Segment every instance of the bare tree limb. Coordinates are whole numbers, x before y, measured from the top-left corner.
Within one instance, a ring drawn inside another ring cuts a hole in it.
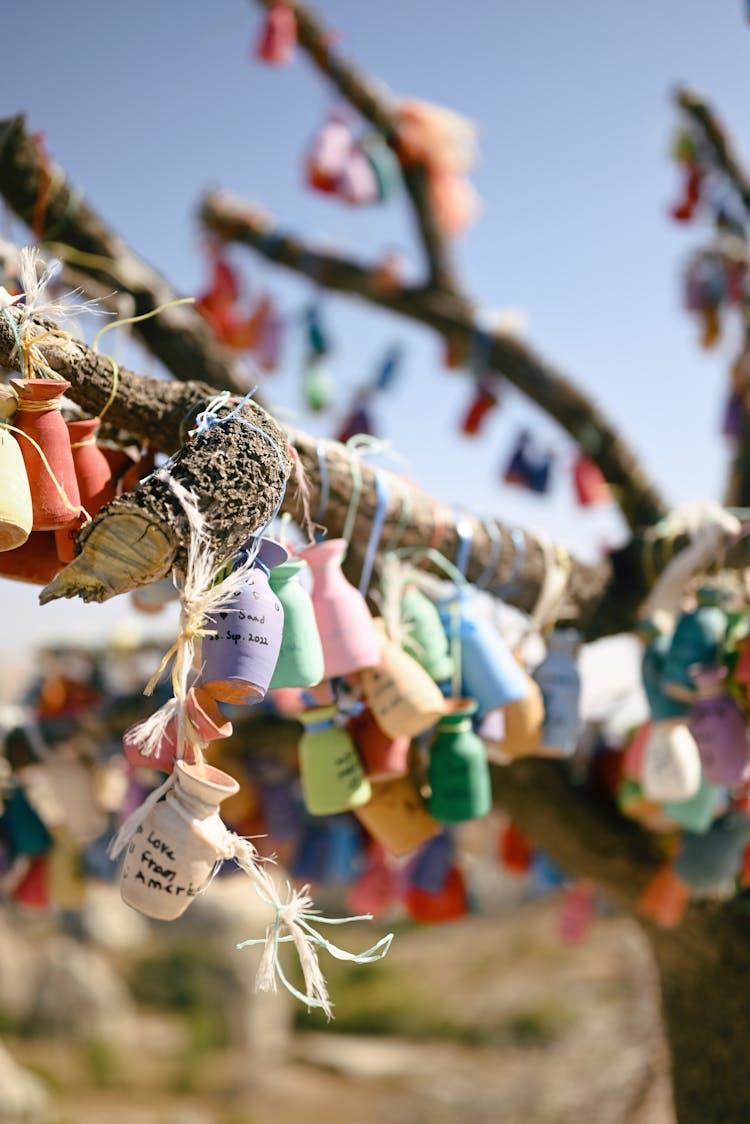
[[[397,140],[398,120],[395,106],[389,99],[384,89],[366,76],[352,63],[341,55],[335,46],[335,37],[310,7],[295,0],[293,5],[297,21],[298,42],[314,64],[332,83],[349,103],[380,132],[384,139],[398,156]],[[437,290],[456,291],[455,269],[449,244],[438,226],[428,192],[424,168],[402,165],[402,173],[429,268],[429,285]],[[269,8],[273,0],[256,0],[262,7]]]
[[[588,640],[629,630],[653,580],[672,557],[687,545],[686,536],[638,537],[597,565],[583,564],[532,535],[489,519],[482,520],[466,512],[457,513],[398,477],[360,461],[361,491],[348,558],[349,575],[359,581],[377,501],[376,475],[379,470],[388,480],[389,501],[378,550],[408,547],[418,550],[433,545],[454,563],[459,555],[461,534],[471,537],[466,569],[467,578],[528,613],[537,607],[551,553],[560,565],[569,566],[564,596],[554,610],[557,620],[578,626]],[[146,377],[123,369],[106,419],[115,426],[148,441],[160,452],[171,454],[182,446],[197,414],[217,393],[204,382],[178,383]],[[352,495],[352,452],[336,441],[319,441],[298,430],[281,431],[262,409],[248,402],[249,419],[269,431],[285,453],[287,440],[293,444],[306,476],[312,517],[326,524],[331,535],[343,534]],[[40,337],[35,348],[52,370],[71,383],[70,397],[90,413],[97,414],[111,398],[113,372],[111,361],[79,341],[54,334],[56,325],[31,319],[25,328],[31,338]],[[217,451],[215,461],[199,473],[218,517],[225,489],[235,487],[241,496],[244,478],[235,465]],[[21,363],[7,316],[0,316],[0,365],[20,372]],[[748,565],[748,539],[742,539],[728,556],[725,564],[741,568]],[[284,509],[299,518],[299,493],[292,481],[284,501]],[[240,517],[230,531],[221,523],[232,551],[236,538],[251,534]],[[321,508],[321,456],[325,461],[327,499]],[[232,471],[241,477],[232,483]],[[18,318],[21,310],[10,310]]]
[[[695,90],[680,86],[675,92],[675,102],[686,115],[697,134],[700,148],[712,164],[721,170],[745,207],[746,219],[750,218],[750,177],[710,105]],[[750,507],[750,371],[741,370],[741,385],[738,389],[739,431],[729,470],[727,485],[725,489],[725,501],[729,506]],[[747,270],[748,265],[746,243],[737,237],[731,237],[727,244],[733,258]],[[746,329],[745,352],[750,344]],[[723,249],[721,240],[717,249]]]
[[[52,172],[40,241],[55,244],[55,251],[65,262],[66,248],[78,282],[82,276],[94,278],[99,296],[102,285],[133,295],[136,315],[144,314],[180,296],[165,278],[132,251],[91,208],[78,190],[71,186],[61,169],[56,167]],[[178,379],[197,378],[234,391],[244,391],[247,383],[240,376],[238,363],[216,340],[209,326],[196,310],[188,304],[166,310],[132,327],[138,336]],[[49,173],[32,138],[26,130],[24,117],[0,119],[0,194],[19,218],[31,226],[42,186]]]
[[[477,332],[471,305],[462,297],[426,288],[383,284],[375,268],[338,255],[316,251],[297,238],[279,231],[264,213],[223,193],[213,193],[204,199],[200,216],[207,227],[225,240],[247,245],[268,259],[309,277],[327,288],[361,298],[433,328],[467,351]],[[489,343],[488,366],[503,376],[555,419],[601,468],[631,529],[653,524],[665,514],[667,505],[616,428],[584,393],[563,374],[524,343],[502,332],[488,333]]]

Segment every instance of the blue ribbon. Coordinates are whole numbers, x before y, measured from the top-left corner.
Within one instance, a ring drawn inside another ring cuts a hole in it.
[[[377,499],[368,545],[366,551],[359,583],[359,591],[364,596],[368,589],[378,545],[380,541],[389,503],[390,487],[387,476],[376,470],[375,483]]]
[[[459,543],[455,562],[455,566],[464,578],[466,574],[471,548],[473,535],[471,519],[467,513],[463,512],[456,518],[456,527]]]
[[[484,528],[492,542],[492,549],[490,559],[486,567],[475,583],[480,590],[484,590],[487,586],[495,573],[500,558],[502,547],[502,541],[500,533],[495,520],[483,520]]]

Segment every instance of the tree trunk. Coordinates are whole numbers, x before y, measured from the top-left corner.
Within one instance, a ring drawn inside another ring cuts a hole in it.
[[[659,972],[664,1027],[672,1058],[672,1079],[676,1118],[679,1124],[746,1124],[750,1119],[750,1084],[745,1075],[750,1038],[750,914],[739,911],[747,905],[742,897],[729,904],[697,903],[691,906],[677,930],[649,931]]]

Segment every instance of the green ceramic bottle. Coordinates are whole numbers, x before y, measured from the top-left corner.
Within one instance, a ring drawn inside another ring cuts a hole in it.
[[[324,663],[323,652],[311,597],[303,587],[299,579],[302,572],[308,569],[307,563],[301,558],[293,558],[271,569],[269,581],[272,589],[281,603],[284,611],[283,635],[279,657],[270,684],[270,688],[289,687],[308,687],[318,684],[324,677]]]
[[[428,803],[428,810],[437,820],[448,823],[460,822],[482,817],[489,812],[491,805],[491,790],[489,768],[484,743],[473,730],[471,716],[477,711],[477,702],[469,699],[455,700],[455,710],[439,720],[436,736],[430,748],[430,761],[428,769],[428,780],[432,791]]]

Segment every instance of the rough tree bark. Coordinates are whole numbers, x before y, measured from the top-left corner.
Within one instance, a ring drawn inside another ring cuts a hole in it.
[[[129,248],[96,213],[58,167],[51,168],[26,128],[23,115],[0,120],[0,193],[18,217],[32,227],[37,216],[41,221],[34,233],[40,244],[51,243],[57,256],[73,265],[72,288],[91,277],[95,285],[91,295],[101,299],[103,288],[132,295],[135,315],[148,313],[180,296],[165,278]],[[133,326],[133,330],[177,379],[205,379],[217,385],[239,391],[247,389],[237,361],[216,340],[205,320],[190,305],[179,305]]]

